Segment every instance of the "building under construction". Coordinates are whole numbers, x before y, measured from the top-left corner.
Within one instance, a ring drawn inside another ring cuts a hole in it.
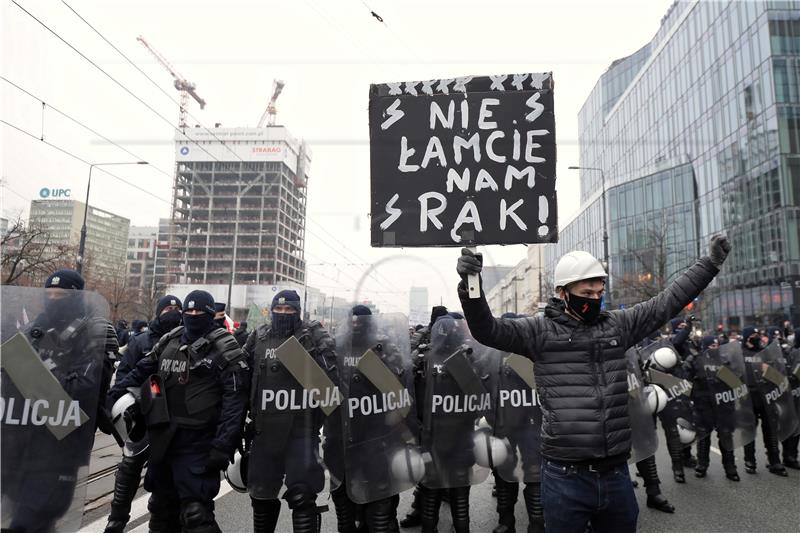
[[[185,134],[176,135],[176,174],[173,193],[172,222],[168,271],[173,284],[209,285],[226,286],[226,296],[251,292],[245,286],[303,284],[305,279],[304,240],[305,236],[306,188],[310,163],[310,154],[303,143],[294,139],[284,126],[270,126],[262,128],[187,128]],[[246,302],[233,302],[235,308]]]

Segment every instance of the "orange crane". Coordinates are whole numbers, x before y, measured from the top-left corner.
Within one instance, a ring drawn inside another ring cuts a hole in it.
[[[204,109],[206,102],[196,92],[196,85],[186,79],[156,50],[140,35],[136,38],[174,78],[174,86],[180,93],[180,103],[179,126],[183,132],[187,126],[186,120],[188,101],[190,95],[199,105],[201,110]]]
[[[262,115],[258,123],[257,128],[262,128],[266,121],[268,126],[274,126],[275,124],[277,111],[276,106],[276,101],[285,85],[284,81],[280,80],[274,80],[273,85],[273,92],[266,109]]]

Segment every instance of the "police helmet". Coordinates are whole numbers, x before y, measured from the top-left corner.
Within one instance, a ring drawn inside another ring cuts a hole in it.
[[[115,402],[111,411],[112,421],[115,431],[123,443],[123,455],[130,457],[136,456],[144,452],[149,446],[149,440],[145,420],[140,408],[139,399],[134,393],[137,389],[130,390]]]
[[[650,359],[652,365],[659,369],[668,370],[676,366],[678,359],[676,352],[668,347],[664,346],[657,349],[651,354]]]
[[[644,388],[648,408],[651,414],[660,413],[665,407],[668,400],[667,394],[664,389],[657,385],[646,385]]]
[[[391,456],[390,467],[393,478],[399,481],[411,484],[415,484],[422,480],[425,473],[425,462],[418,448],[407,446],[398,450]]]
[[[473,435],[473,439],[475,459],[477,464],[483,467],[492,468],[503,465],[509,459],[509,451],[508,446],[505,441],[494,436],[488,428],[482,428],[475,431]]]
[[[243,493],[247,493],[247,478],[249,458],[249,453],[242,454],[237,450],[234,456],[234,462],[230,464],[223,474],[225,478],[233,489],[238,492]]]

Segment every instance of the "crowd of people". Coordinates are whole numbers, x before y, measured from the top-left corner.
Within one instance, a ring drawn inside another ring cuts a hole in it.
[[[796,409],[800,355],[798,337],[788,322],[771,328],[699,334],[692,317],[676,317],[716,275],[731,247],[725,238],[714,237],[708,253],[656,298],[625,310],[602,311],[606,274],[602,264],[584,251],[564,255],[555,272],[557,292],[542,316],[492,315],[484,297],[470,298],[466,278],[481,272],[482,257],[464,248],[457,266],[462,313],[435,306],[428,324],[410,328],[402,315],[378,314],[359,304],[332,335],[319,322],[303,320],[299,294],[291,290],[279,291],[270,304],[270,321],[248,333],[246,322],[233,329],[222,305],[204,290],[191,291],[183,300],[169,294],[159,300],[149,323],[121,324],[102,349],[109,359],[119,358],[112,385],[98,373],[96,428],[113,433],[123,447],[106,533],[123,532],[145,466],[150,532],[220,532],[213,509],[223,473],[233,488],[250,496],[254,532],[275,532],[284,499],[289,507],[294,533],[320,532],[322,507],[317,496],[330,490],[339,533],[390,532],[419,525],[424,533],[437,532],[441,504],[448,501],[456,533],[470,531],[470,487],[493,477],[498,516],[495,533],[516,532],[514,509],[521,484],[529,531],[635,531],[638,511],[627,463],[635,462],[647,492],[647,506],[671,513],[675,508],[661,495],[655,461],[656,419],[662,423],[675,481],[684,483],[686,466],[699,478],[707,476],[711,433],[716,430],[727,479],[740,481],[732,450],[745,447],[745,472],[756,473],[755,424],[761,425],[769,472],[786,477],[785,467],[797,469],[798,425]],[[49,279],[46,310],[60,301],[58,294],[84,288],[78,273],[61,270]],[[44,511],[29,502],[14,508],[22,532],[29,514],[43,525],[55,523],[63,509]],[[413,504],[398,522],[399,493],[414,489]],[[35,346],[40,334],[23,329]]]

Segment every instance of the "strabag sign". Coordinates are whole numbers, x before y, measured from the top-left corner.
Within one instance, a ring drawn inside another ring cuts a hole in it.
[[[371,244],[375,247],[404,246],[449,246],[556,242],[558,235],[555,171],[556,155],[552,73],[488,76],[371,85],[369,99],[371,178]]]

